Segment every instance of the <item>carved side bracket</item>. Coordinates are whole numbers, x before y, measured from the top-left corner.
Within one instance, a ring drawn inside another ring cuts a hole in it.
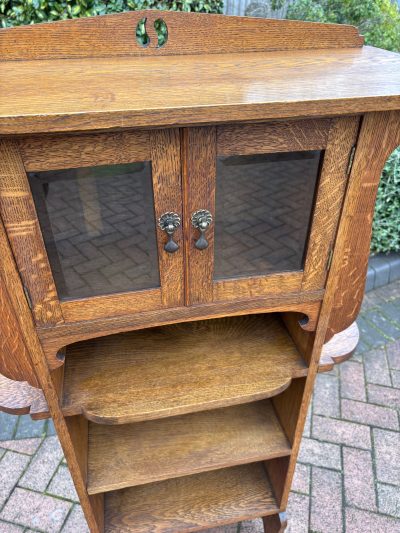
[[[318,372],[324,372],[332,370],[335,364],[338,364],[350,358],[357,346],[360,336],[357,324],[355,322],[345,330],[334,335],[323,347],[321,354],[319,365]]]
[[[0,410],[10,414],[20,415],[23,414],[29,414],[34,418],[46,418],[49,416],[48,411],[48,407],[42,390],[31,386],[28,382],[14,381],[0,374]]]

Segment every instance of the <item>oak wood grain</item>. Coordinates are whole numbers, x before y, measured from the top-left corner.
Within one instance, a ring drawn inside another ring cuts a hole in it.
[[[220,15],[152,10],[140,11],[41,24],[0,30],[0,47],[2,60],[50,58],[110,57],[123,55],[140,56],[218,53],[231,53],[248,51],[356,47],[362,46],[363,40],[355,27],[351,26],[283,20],[263,20],[256,18],[225,17]],[[168,40],[166,46],[157,47],[157,38],[153,27],[154,21],[161,17],[168,26]],[[143,18],[147,19],[147,31],[150,37],[150,44],[145,48],[139,46],[135,38],[136,24]]]
[[[272,398],[272,402],[277,413],[280,422],[290,443],[294,442],[296,427],[302,405],[303,397],[305,386],[305,381],[304,377],[299,379],[293,380],[291,384],[283,393]]]
[[[96,296],[60,302],[60,306],[64,317],[65,323],[70,323],[86,321],[90,323],[90,321],[105,318],[116,317],[117,321],[119,316],[134,312],[135,313],[140,313],[145,311],[154,310],[162,308],[162,289],[158,288],[100,296]]]
[[[44,171],[92,166],[129,163],[150,160],[151,156],[148,132],[132,130],[128,132],[75,135],[55,135],[29,136],[18,139],[18,145],[26,172],[37,171]]]
[[[8,378],[0,373],[0,410],[13,415],[32,414],[46,412],[48,412],[47,404],[42,390],[32,386],[25,381],[16,381]]]
[[[354,224],[356,211],[352,199],[362,194],[363,187],[354,171],[354,165],[348,181],[346,195],[341,214],[334,249],[331,268],[328,273],[326,288],[317,326],[311,354],[309,368],[300,411],[297,419],[289,467],[282,498],[282,509],[286,506],[292,481],[308,408],[316,375],[318,370],[321,352],[326,341],[330,318],[334,309],[338,287],[340,288],[340,274],[345,265],[345,272],[347,268],[346,250],[348,239],[357,234],[358,228]],[[383,113],[378,115],[369,115],[364,119],[372,130],[378,130],[382,134],[386,129],[380,130],[381,121],[390,122],[391,117]],[[387,138],[384,133],[376,142],[382,143],[387,150]],[[369,144],[370,153],[373,158],[376,154]],[[372,205],[369,204],[369,215],[372,219]],[[396,131],[392,122],[390,132]],[[351,280],[347,279],[347,286],[351,286]],[[365,126],[364,121],[361,131],[361,137]],[[348,279],[351,271],[347,271]]]
[[[308,319],[305,328],[311,330],[315,329],[324,292],[324,290],[307,293],[292,293],[249,300],[239,300],[228,302],[205,304],[198,306],[163,309],[111,317],[64,324],[53,328],[38,328],[38,332],[49,367],[53,370],[63,364],[64,358],[59,359],[59,350],[69,344],[88,339],[96,338],[108,335],[181,322],[187,322],[202,319],[209,319],[227,316],[236,316],[266,312],[275,312],[292,311],[306,315]]]
[[[182,139],[184,214],[184,220],[186,263],[185,273],[186,277],[186,305],[190,305],[213,302],[214,242],[215,210],[216,147],[216,131],[215,127],[191,128],[183,130]],[[199,231],[192,226],[191,221],[192,214],[199,210],[207,210],[211,213],[213,220],[206,232],[206,238],[209,244],[205,250],[198,250],[194,245],[200,235]]]
[[[53,325],[63,322],[62,314],[58,299],[55,285],[48,260],[27,178],[18,149],[18,145],[15,141],[0,139],[0,211],[23,283],[28,289],[36,322],[43,325]]]
[[[12,134],[120,129],[165,126],[199,125],[203,124],[260,121],[288,118],[346,115],[375,111],[400,109],[400,59],[398,54],[368,47],[331,50],[296,50],[288,54],[283,51],[250,53],[156,57],[116,57],[111,60],[98,58],[92,59],[0,62],[1,95],[0,100],[0,134]],[[182,91],[182,79],[186,89]]]
[[[159,532],[184,531],[195,531],[279,512],[263,463],[255,463],[183,477],[108,493],[105,497],[105,533],[127,533],[132,531],[147,533],[151,530]]]
[[[338,364],[350,358],[354,352],[360,339],[360,333],[356,322],[354,322],[349,327],[333,336],[329,341],[324,344],[321,354],[318,371],[320,372],[324,372],[332,370],[335,364]]]
[[[307,119],[294,121],[274,121],[256,124],[232,124],[217,127],[217,155],[221,156],[253,154],[313,150],[323,150],[327,146],[329,131],[332,123],[331,119]]]
[[[119,424],[158,418],[238,404],[270,397],[286,389],[293,378],[306,376],[307,368],[278,317],[274,315],[254,315],[185,323],[101,338],[72,345],[67,350],[62,408],[66,415],[81,414],[96,423]]]
[[[281,514],[277,514],[263,517],[263,521],[264,529],[266,533],[284,533],[288,525],[287,517],[285,512]]]
[[[301,286],[302,290],[311,290],[324,287],[326,278],[330,252],[332,251],[347,182],[348,172],[348,167],[352,149],[356,141],[359,123],[359,117],[345,117],[333,121],[325,153],[315,201],[306,259],[304,267],[304,276]]]
[[[254,276],[242,278],[220,280],[213,282],[213,295],[214,301],[227,301],[241,299],[249,299],[282,294],[298,293],[300,291],[303,278],[303,272],[290,272],[288,273],[279,273],[266,276]]]
[[[88,493],[93,494],[206,471],[290,455],[290,445],[277,419],[269,399],[258,402],[158,420],[118,426],[111,426],[89,423]]]
[[[11,284],[6,282],[2,265],[0,261],[0,373],[12,380],[20,381],[24,381],[35,387],[40,387],[30,356],[23,339],[18,321],[8,292],[13,289]],[[0,238],[3,242],[4,246],[8,246],[7,239],[4,228],[0,219]]]
[[[165,212],[177,213],[181,218],[181,225],[174,233],[174,241],[179,245],[179,249],[173,253],[168,253],[163,249],[169,237],[157,225],[157,237],[162,307],[175,307],[184,305],[184,247],[182,225],[182,195],[181,172],[180,133],[177,129],[152,131],[150,136],[152,163],[152,172],[155,216],[157,221]]]
[[[30,356],[33,368],[44,393],[48,408],[46,413],[41,406],[37,413],[33,413],[31,408],[31,415],[36,418],[41,418],[50,414],[53,419],[79,497],[88,524],[92,533],[102,533],[104,509],[102,505],[102,496],[98,495],[89,497],[87,493],[86,488],[79,466],[79,462],[64,418],[60,409],[58,392],[55,387],[36,331],[36,327],[24,293],[20,277],[16,267],[11,249],[5,239],[0,238],[1,273],[7,281],[7,287],[11,289],[8,294],[15,313],[22,339]],[[7,393],[8,401],[12,400],[13,394]],[[0,232],[4,230],[0,222]],[[35,387],[34,391],[42,392]],[[22,382],[17,382],[19,386]]]
[[[342,263],[338,273],[338,287],[336,292],[326,340],[330,339],[332,335],[344,330],[354,322],[360,310],[364,292],[371,237],[374,206],[380,177],[385,163],[390,154],[400,143],[400,111],[387,113],[376,113],[366,114],[363,120],[359,136],[350,178],[351,188],[346,196],[344,209],[346,214],[343,224],[343,229],[338,237],[343,247],[341,259]]]

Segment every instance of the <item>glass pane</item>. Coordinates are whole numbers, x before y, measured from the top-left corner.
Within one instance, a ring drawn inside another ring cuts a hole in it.
[[[215,260],[214,279],[224,279],[252,275],[263,275],[275,272],[302,270],[314,195],[321,158],[321,151],[304,152],[248,155],[242,156],[218,157],[217,168],[215,237]]]
[[[157,287],[160,285],[151,171],[151,162],[145,162],[30,173],[29,178],[42,232],[60,299],[68,299]]]

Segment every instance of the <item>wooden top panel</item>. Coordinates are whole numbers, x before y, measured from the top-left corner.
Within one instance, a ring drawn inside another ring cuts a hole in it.
[[[306,376],[307,367],[278,317],[274,315],[253,315],[185,323],[111,336],[75,344],[67,348],[64,379],[64,393],[62,405],[64,413],[70,415],[81,413],[94,422],[109,424],[121,424],[165,417],[244,403],[273,396],[288,387],[293,378]]]
[[[168,126],[325,115],[341,115],[393,109],[400,109],[400,55],[370,47],[333,50],[310,50],[249,53],[152,57],[125,57],[86,59],[0,62],[0,134],[128,128],[133,127]]]
[[[356,47],[362,46],[363,40],[356,28],[352,26],[295,21],[226,16],[194,13],[178,13],[169,11],[147,10],[95,17],[85,18],[4,29],[0,30],[0,60],[62,58],[170,55],[224,53],[275,50]],[[162,17],[168,29],[168,40],[164,46],[158,48],[158,40],[154,28],[154,21]],[[149,46],[143,47],[136,42],[136,28],[138,21],[147,18],[146,28],[150,41]]]

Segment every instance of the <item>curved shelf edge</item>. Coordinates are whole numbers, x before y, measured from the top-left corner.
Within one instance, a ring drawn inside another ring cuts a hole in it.
[[[300,373],[292,377],[285,379],[273,389],[269,389],[268,392],[260,392],[256,394],[242,396],[235,398],[222,399],[218,401],[211,401],[190,405],[172,407],[164,410],[124,414],[117,416],[105,413],[100,410],[95,411],[90,408],[83,405],[75,411],[69,409],[63,410],[65,416],[70,416],[78,414],[82,414],[86,419],[94,423],[108,425],[118,425],[141,422],[149,420],[154,420],[188,414],[217,409],[229,406],[234,406],[253,402],[271,398],[285,391],[290,385],[294,378],[303,377],[303,373]],[[114,412],[113,407],[109,411]],[[304,376],[308,372],[305,371]]]
[[[350,358],[357,346],[360,336],[358,327],[355,321],[348,328],[341,332],[334,335],[323,347],[320,359],[318,372],[322,372],[331,371],[335,364],[339,364]]]
[[[29,414],[34,418],[46,418],[49,416],[47,403],[42,390],[34,387],[25,381],[14,381],[0,374],[0,411],[16,415]]]

